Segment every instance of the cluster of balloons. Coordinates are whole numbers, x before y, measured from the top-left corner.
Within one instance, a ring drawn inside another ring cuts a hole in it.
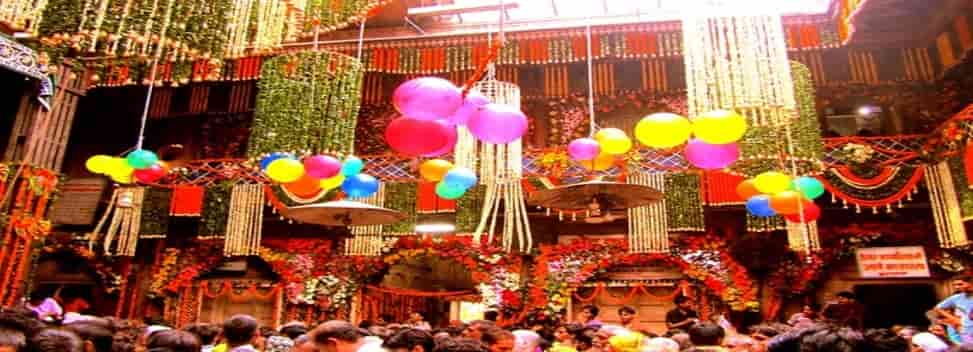
[[[393,96],[393,105],[402,116],[391,121],[385,130],[385,139],[392,149],[401,154],[414,157],[436,157],[447,153],[452,150],[456,142],[457,134],[456,126],[466,126],[472,135],[482,142],[496,144],[505,144],[515,141],[523,136],[528,126],[526,115],[518,109],[504,105],[490,103],[488,98],[476,92],[471,92],[464,97],[462,90],[451,82],[442,78],[430,77],[422,77],[405,82],[395,89]]]
[[[359,198],[371,196],[379,190],[379,181],[373,176],[362,173],[364,162],[356,157],[350,156],[341,161],[332,156],[319,154],[304,157],[302,161],[292,153],[274,152],[260,159],[260,168],[271,180],[280,184],[290,192],[301,197],[311,197],[322,191],[329,191],[340,186],[343,192],[350,198]]]
[[[168,166],[162,161],[160,161],[155,153],[151,151],[138,149],[131,152],[124,157],[115,157],[107,155],[95,155],[86,160],[85,167],[91,172],[108,176],[114,181],[121,184],[128,184],[137,181],[144,183],[151,183],[159,180],[168,173]]]
[[[759,174],[754,178],[743,181],[737,186],[736,191],[746,202],[746,208],[750,214],[760,217],[768,217],[781,214],[789,221],[797,223],[815,221],[821,217],[821,209],[812,201],[824,194],[824,188],[820,181],[812,177],[805,176],[793,178],[788,174],[772,171]]]
[[[684,155],[691,164],[702,169],[721,169],[730,165],[739,158],[740,151],[737,143],[744,135],[747,129],[747,123],[745,118],[736,112],[724,110],[714,110],[695,117],[692,121],[682,116],[671,113],[657,113],[649,115],[640,120],[635,129],[635,136],[643,144],[650,147],[660,149],[666,149],[685,144]]]
[[[441,198],[453,200],[461,197],[472,187],[476,185],[477,181],[477,176],[473,171],[467,168],[457,167],[452,163],[446,160],[440,159],[431,159],[424,162],[420,165],[420,176],[424,179],[431,182],[437,182],[435,190],[436,194]]]

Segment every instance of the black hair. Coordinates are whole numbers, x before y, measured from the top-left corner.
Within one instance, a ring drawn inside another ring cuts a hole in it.
[[[112,352],[113,336],[113,331],[93,323],[81,322],[64,325],[64,329],[72,332],[85,341],[89,342],[93,345],[96,352]]]
[[[279,332],[275,329],[271,327],[265,326],[260,326],[258,329],[259,332],[261,337],[267,337],[278,336]]]
[[[21,331],[0,327],[0,347],[9,347],[13,348],[17,352],[22,352],[26,350],[27,344],[26,338],[25,334]]]
[[[300,336],[305,334],[309,331],[308,327],[304,324],[299,322],[294,322],[283,325],[280,329],[280,333],[284,335],[293,340]]]
[[[200,342],[194,334],[185,331],[175,330],[159,331],[153,334],[148,338],[147,347],[147,352],[196,352],[201,350]]]
[[[831,352],[850,352],[861,351],[865,347],[864,338],[861,333],[846,327],[827,326],[829,327],[805,335],[801,340],[800,351]]]
[[[484,312],[484,320],[493,321],[497,321],[499,317],[499,312],[494,310],[491,310]]]
[[[600,313],[600,309],[596,305],[588,304],[589,305],[585,305],[582,307],[582,311],[587,311],[593,316],[591,317],[596,317]]]
[[[837,297],[840,297],[848,299],[852,299],[852,300],[856,299],[856,295],[852,292],[848,291],[842,291],[837,293]]]
[[[240,314],[232,316],[223,323],[223,336],[230,347],[234,346],[243,345],[248,343],[255,337],[258,330],[258,322],[252,316]]]
[[[864,335],[865,345],[867,346],[867,350],[874,352],[908,352],[910,347],[908,342],[891,331],[887,329],[872,329],[866,331]]]
[[[433,351],[436,352],[490,352],[490,349],[483,343],[477,340],[465,338],[451,338],[449,339],[445,339],[439,342],[435,347]]]
[[[360,321],[358,325],[358,328],[364,329],[368,329],[371,327],[375,325],[375,323],[371,320],[366,319],[361,321]]]
[[[24,335],[29,337],[46,328],[46,326],[36,318],[36,316],[32,311],[20,309],[10,309],[4,308],[0,310],[0,328],[5,328],[17,331],[21,331]]]
[[[481,339],[481,341],[490,346],[495,344],[504,339],[508,338],[513,339],[514,335],[509,331],[500,328],[495,326],[493,326],[485,330],[484,329]]]
[[[394,349],[402,349],[411,350],[417,346],[421,346],[425,352],[432,352],[436,344],[432,334],[430,332],[423,330],[410,328],[401,331],[393,335],[384,341],[382,346],[389,350]]]
[[[677,295],[674,300],[674,302],[677,306],[678,305],[691,300],[688,296],[682,295]]]
[[[83,348],[83,343],[80,338],[71,332],[52,328],[48,328],[39,332],[30,338],[28,351],[33,352],[82,352]]]
[[[316,344],[326,344],[332,338],[352,343],[356,342],[364,336],[360,330],[350,323],[343,321],[333,320],[321,324],[309,333],[312,341]]]
[[[618,309],[618,314],[620,315],[623,313],[634,314],[632,315],[636,314],[636,310],[632,307],[626,305],[619,308]]]
[[[702,322],[693,326],[689,330],[690,341],[696,346],[720,346],[725,335],[725,332],[723,328],[716,324],[711,322]]]
[[[787,331],[782,331],[779,327],[771,324],[760,324],[754,325],[748,328],[750,334],[759,334],[769,338],[771,338]]]
[[[381,314],[380,317],[383,320],[387,323],[389,323],[393,322],[394,318],[393,315],[389,314]]]
[[[201,323],[197,324],[190,324],[182,329],[193,334],[197,337],[201,345],[212,345],[220,332],[220,328],[216,325],[205,323]]]

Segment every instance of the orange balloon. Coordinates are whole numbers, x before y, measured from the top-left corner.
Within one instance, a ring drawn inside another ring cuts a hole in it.
[[[320,185],[320,180],[316,179],[306,174],[296,181],[282,185],[287,191],[297,196],[304,198],[309,198],[318,194],[322,189]]]
[[[420,165],[420,174],[422,178],[430,182],[438,182],[442,180],[447,172],[454,167],[453,163],[442,159],[432,159],[424,162]]]
[[[793,214],[798,214],[802,206],[802,203],[807,201],[800,192],[788,190],[789,191],[782,191],[770,197],[770,205],[773,210],[780,214],[788,215]]]
[[[614,166],[616,159],[614,155],[608,154],[601,154],[592,160],[578,161],[578,163],[588,170],[601,171],[607,170]]]
[[[740,196],[742,200],[748,200],[753,196],[761,194],[756,188],[753,180],[747,179],[738,184],[736,188],[736,193]]]

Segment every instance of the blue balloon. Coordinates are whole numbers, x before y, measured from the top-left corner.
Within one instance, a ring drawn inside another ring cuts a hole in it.
[[[756,195],[748,199],[746,203],[746,209],[753,215],[759,217],[768,217],[773,216],[778,214],[773,210],[770,205],[770,197],[766,195]]]
[[[129,165],[133,168],[139,170],[146,169],[154,165],[158,162],[158,157],[154,152],[147,150],[142,149],[138,149],[133,151],[126,156],[126,160]]]
[[[352,156],[346,158],[341,167],[341,173],[347,177],[351,177],[360,174],[364,167],[364,162],[359,158]]]
[[[265,171],[273,161],[284,158],[293,158],[292,154],[281,152],[274,152],[263,158],[260,162],[260,168]]]
[[[438,196],[445,199],[452,200],[457,199],[463,196],[467,189],[456,187],[452,187],[448,184],[443,182],[439,182],[436,186],[435,191]]]
[[[460,188],[465,190],[477,185],[477,176],[471,169],[460,167],[454,167],[448,171],[444,177],[442,182],[449,186],[451,188]]]
[[[375,177],[365,174],[358,174],[351,177],[346,178],[341,187],[349,198],[362,198],[370,196],[376,193],[379,189],[379,182]]]

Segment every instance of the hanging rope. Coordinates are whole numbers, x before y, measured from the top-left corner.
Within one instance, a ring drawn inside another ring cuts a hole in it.
[[[593,66],[592,41],[592,37],[591,18],[589,15],[586,19],[586,52],[587,74],[588,105],[589,125],[589,137],[592,137],[595,133],[596,129],[594,99]]]

